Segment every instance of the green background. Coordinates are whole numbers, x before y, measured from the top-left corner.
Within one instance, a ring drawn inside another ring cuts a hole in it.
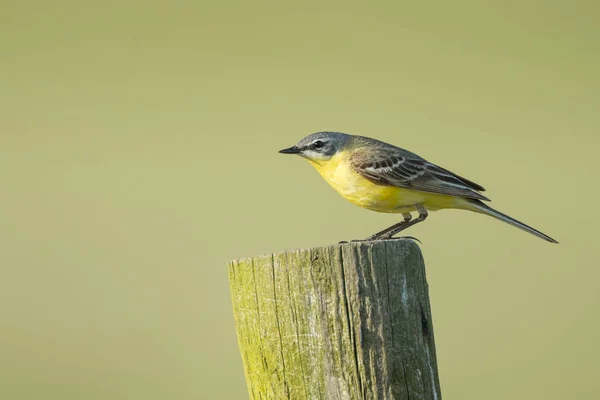
[[[245,399],[247,395],[232,319],[226,269],[228,259],[291,248],[321,245],[366,236],[399,220],[395,217],[360,209],[340,198],[303,159],[276,154],[313,131],[336,130],[379,138],[415,152],[486,187],[495,207],[555,237],[562,244],[554,246],[493,219],[460,211],[439,211],[409,233],[420,238],[428,270],[442,389],[445,399],[589,399],[598,396],[600,317],[598,228],[600,95],[599,6],[592,1],[270,2],[39,1],[0,1],[0,399]]]

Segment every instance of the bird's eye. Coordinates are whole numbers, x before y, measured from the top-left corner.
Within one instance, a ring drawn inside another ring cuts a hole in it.
[[[322,148],[324,144],[322,141],[318,140],[314,142],[313,142],[312,146],[314,147],[312,148],[318,149]]]

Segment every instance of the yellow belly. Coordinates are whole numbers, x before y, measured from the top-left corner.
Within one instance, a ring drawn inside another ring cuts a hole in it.
[[[385,186],[377,185],[366,179],[352,169],[346,161],[343,153],[335,156],[326,163],[319,164],[313,161],[311,163],[325,180],[341,195],[350,202],[361,207],[375,211],[387,213],[399,213],[416,211],[416,204],[422,205],[428,210],[433,211],[443,208],[454,208],[458,206],[457,199],[451,196],[436,194],[391,186]]]

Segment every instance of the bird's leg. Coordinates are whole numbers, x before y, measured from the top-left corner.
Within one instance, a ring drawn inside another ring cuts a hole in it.
[[[404,220],[385,229],[370,236],[365,239],[364,240],[364,241],[368,241],[377,240],[383,238],[383,236],[388,234],[389,232],[394,231],[397,229],[401,229],[396,232],[398,232],[403,229],[402,227],[406,224],[410,223],[412,216],[410,213],[403,213]]]
[[[382,235],[386,234],[390,231],[398,228],[412,220],[412,215],[409,213],[403,213],[404,220],[370,236],[365,239],[351,240],[351,242],[359,242],[379,240]],[[349,243],[346,241],[341,241],[340,244],[345,243]],[[412,236],[411,239],[415,239]]]
[[[378,237],[377,239],[381,240],[385,240],[390,239],[395,235],[405,229],[418,223],[423,221],[427,218],[428,214],[427,210],[420,203],[416,206],[418,213],[419,211],[419,216],[415,219],[407,222],[395,225],[389,228]]]

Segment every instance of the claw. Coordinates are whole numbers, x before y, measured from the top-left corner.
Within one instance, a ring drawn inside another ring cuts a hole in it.
[[[422,244],[422,243],[418,238],[411,236],[402,236],[400,237],[389,237],[373,238],[359,239],[347,241],[341,241],[337,243],[340,244],[355,243],[360,242],[376,241],[389,240],[399,240],[404,239],[413,240]]]
[[[422,243],[418,238],[411,236],[403,236],[399,237],[393,237],[385,240],[391,240],[404,239],[413,240],[422,244]]]
[[[393,240],[398,240],[405,239],[417,241],[417,242],[422,243],[418,238],[411,236],[402,236],[398,237],[386,237],[372,238],[368,238],[363,241],[374,241]]]

